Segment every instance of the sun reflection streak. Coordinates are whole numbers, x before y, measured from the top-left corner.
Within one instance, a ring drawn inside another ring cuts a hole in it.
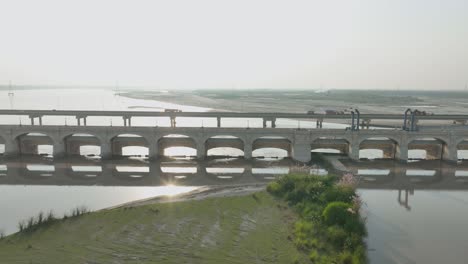
[[[198,188],[199,187],[185,186],[178,186],[171,184],[167,184],[169,185],[163,186],[145,188],[142,190],[138,190],[141,191],[141,194],[147,197],[156,196],[172,196],[192,191]]]

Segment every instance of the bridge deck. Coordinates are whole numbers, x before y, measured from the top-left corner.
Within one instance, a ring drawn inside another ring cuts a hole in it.
[[[323,118],[330,119],[351,119],[351,113],[332,115],[318,114],[296,113],[270,113],[252,112],[248,113],[244,112],[165,112],[143,111],[94,111],[72,110],[12,110],[4,109],[0,111],[0,115],[25,115],[33,117],[44,116],[75,116],[80,117],[99,116],[145,117],[210,117],[215,118],[219,117],[230,118],[281,118],[304,119],[319,119]],[[425,120],[468,120],[468,115],[456,114],[447,114],[439,115],[435,115],[417,116],[418,119]],[[396,120],[403,119],[403,115],[395,114],[361,114],[360,116],[361,120],[368,119],[385,119]]]

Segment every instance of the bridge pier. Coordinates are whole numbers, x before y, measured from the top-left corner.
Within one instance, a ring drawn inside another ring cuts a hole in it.
[[[276,128],[276,118],[265,118],[264,116],[263,121],[263,128],[267,128],[267,121],[271,121],[271,128]]]
[[[110,159],[112,156],[112,149],[110,143],[111,142],[102,142],[101,145],[101,159]]]
[[[304,162],[306,163],[311,161],[311,146],[309,142],[305,142],[299,141],[300,142],[295,142],[292,146],[292,158],[297,161]]]
[[[77,121],[77,125],[80,126],[81,126],[81,119],[83,119],[83,123],[85,127],[87,124],[87,117],[85,116],[77,116],[75,117]]]
[[[207,154],[206,146],[205,145],[205,141],[199,141],[195,143],[196,149],[196,153],[197,159],[201,160],[205,158]]]
[[[153,142],[149,144],[148,149],[148,159],[152,160],[156,160],[158,158],[159,154],[158,146],[157,142]]]
[[[125,127],[127,126],[131,126],[131,116],[123,116],[124,125]]]
[[[349,148],[348,155],[350,159],[355,161],[359,161],[359,156],[360,148],[359,144],[355,141],[354,141],[349,144]]]
[[[60,158],[65,156],[66,154],[66,148],[65,143],[63,140],[59,140],[55,142],[54,141],[53,150],[53,157],[56,158]]]
[[[398,144],[396,148],[395,155],[395,159],[402,162],[407,162],[408,160],[408,145],[406,144]]]
[[[316,128],[322,128],[323,126],[323,118],[320,118],[316,120]]]
[[[248,160],[252,158],[252,144],[251,142],[249,143],[244,142],[244,159]]]
[[[442,159],[446,161],[458,163],[458,146],[451,142],[450,144],[447,144],[443,146],[443,154]]]
[[[7,140],[6,138],[4,146],[5,145],[4,155],[7,157],[14,157],[19,155],[20,153],[19,145],[17,140],[13,139]]]

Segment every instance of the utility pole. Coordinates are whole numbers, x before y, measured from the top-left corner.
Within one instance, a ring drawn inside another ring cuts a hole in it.
[[[12,92],[12,88],[11,81],[9,81],[9,91],[8,95],[10,104],[10,109],[13,109],[14,107],[14,92]]]

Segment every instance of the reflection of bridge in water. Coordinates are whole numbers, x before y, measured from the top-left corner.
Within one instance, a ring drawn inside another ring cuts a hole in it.
[[[409,201],[409,196],[414,194],[415,190],[424,190],[428,191],[432,190],[443,191],[457,191],[468,190],[468,163],[464,162],[455,165],[441,161],[421,161],[404,164],[392,161],[376,160],[377,161],[357,162],[344,162],[348,170],[359,177],[359,188],[364,189],[398,190],[397,200],[399,204],[408,210],[412,210]]]
[[[154,186],[170,184],[192,186],[257,183],[270,181],[281,175],[293,172],[312,174],[326,174],[327,171],[316,166],[310,166],[298,165],[290,159],[276,160],[254,160],[248,161],[233,158],[208,160],[204,161],[164,159],[155,161],[132,159],[109,160],[105,161],[80,158],[72,158],[57,160],[35,157],[26,157],[14,160],[0,160],[0,184],[39,185],[84,185],[119,186]],[[456,165],[441,161],[423,161],[403,164],[398,162],[381,160],[353,162],[345,159],[344,164],[348,170],[359,176],[359,188],[366,189],[382,189],[397,190],[401,189],[440,190],[468,190],[468,163],[464,162]]]
[[[105,161],[80,158],[71,158],[56,160],[32,156],[20,158],[15,160],[0,160],[0,185],[37,185],[70,186],[161,186],[169,185],[192,186],[265,184],[284,174],[290,173],[327,174],[327,171],[316,166],[309,166],[299,165],[290,159],[276,160],[253,160],[247,161],[241,158],[216,159],[203,161],[164,159],[156,161],[150,161],[134,159],[109,160]],[[403,164],[388,160],[382,160],[354,162],[350,160],[342,160],[344,165],[359,178],[359,189],[398,190],[397,202],[410,211],[409,195],[413,195],[416,190],[436,190],[459,191],[468,190],[468,161],[456,164],[440,161],[422,161]]]
[[[166,159],[151,162],[135,159],[108,160],[104,161],[79,158],[55,160],[35,157],[29,157],[20,159],[0,161],[0,185],[51,185],[90,186],[94,185],[101,186],[159,186],[170,185],[195,186],[218,185],[264,183],[269,182],[279,175],[286,174],[290,172],[313,173],[326,173],[326,171],[312,167],[296,166],[294,162],[288,159],[281,160],[265,161],[258,160],[246,161],[242,159],[222,159],[209,161],[183,160],[176,160]]]

